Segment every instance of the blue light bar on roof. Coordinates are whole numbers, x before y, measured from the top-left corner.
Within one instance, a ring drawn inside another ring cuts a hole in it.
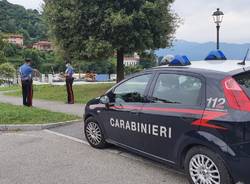
[[[187,56],[176,55],[174,59],[170,62],[169,66],[184,66],[191,65],[191,63]]]
[[[205,59],[206,60],[227,60],[227,59],[223,52],[219,50],[215,50],[217,51],[211,51]]]

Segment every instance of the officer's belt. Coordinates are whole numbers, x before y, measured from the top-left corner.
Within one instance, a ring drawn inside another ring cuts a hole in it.
[[[20,79],[23,81],[31,80],[31,78],[29,77],[24,77]]]

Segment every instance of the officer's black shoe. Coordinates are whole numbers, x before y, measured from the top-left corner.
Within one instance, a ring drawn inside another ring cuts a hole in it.
[[[32,107],[32,105],[23,104],[25,105],[22,106],[28,107]]]

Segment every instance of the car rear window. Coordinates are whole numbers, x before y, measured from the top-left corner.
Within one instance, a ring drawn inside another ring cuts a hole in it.
[[[198,78],[187,75],[173,74],[160,74],[157,80],[155,88],[153,94],[153,101],[157,103],[172,103],[184,105],[200,105],[201,103],[201,95],[202,81]]]
[[[250,96],[250,72],[245,72],[240,74],[239,74],[235,76],[234,77],[234,78],[243,89],[247,94],[249,98]]]

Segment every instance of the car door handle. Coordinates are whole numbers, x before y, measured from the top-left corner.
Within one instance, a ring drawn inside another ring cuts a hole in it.
[[[130,113],[134,115],[139,115],[140,111],[139,112],[136,108],[136,110],[131,110]]]

